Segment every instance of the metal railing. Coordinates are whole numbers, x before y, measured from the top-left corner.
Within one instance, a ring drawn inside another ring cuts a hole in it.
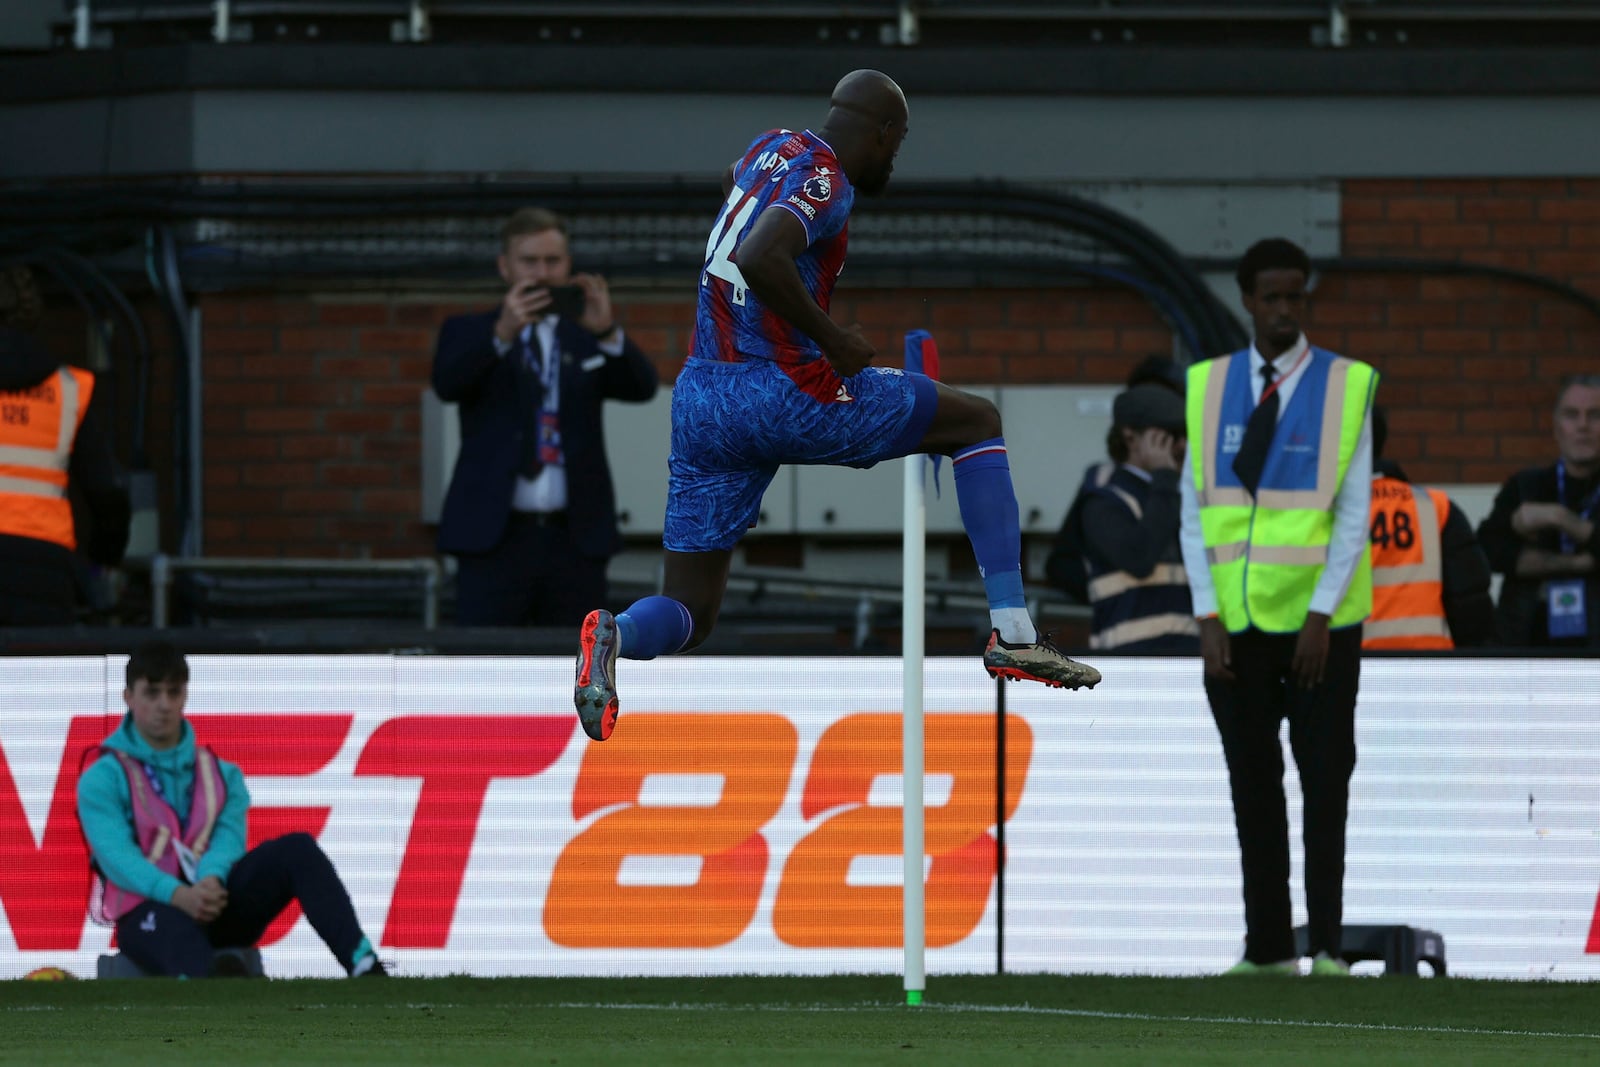
[[[251,574],[282,575],[338,573],[359,575],[414,574],[421,578],[421,618],[423,629],[432,630],[438,627],[442,569],[438,560],[427,557],[385,560],[282,558],[178,557],[157,554],[150,559],[151,589],[151,623],[154,628],[166,628],[169,624],[169,596],[175,573],[182,571],[211,574]]]
[[[171,591],[176,573],[255,575],[347,574],[362,576],[409,573],[420,578],[422,628],[430,631],[438,628],[444,570],[439,560],[429,557],[383,560],[353,560],[300,558],[174,557],[160,553],[150,558],[151,626],[158,629],[169,627]],[[865,648],[876,626],[876,608],[880,605],[898,605],[904,597],[898,581],[875,582],[856,578],[826,578],[782,569],[783,568],[737,568],[729,574],[728,592],[755,601],[771,593],[854,604],[854,648]],[[926,585],[927,605],[936,610],[970,608],[976,611],[987,610],[985,594],[971,581],[929,580]],[[1028,608],[1037,619],[1047,611],[1057,618],[1087,618],[1090,610],[1048,589],[1030,594]]]
[[[746,567],[730,571],[728,582],[729,593],[741,593],[754,601],[767,594],[787,593],[811,598],[853,601],[855,605],[853,647],[859,650],[866,646],[875,628],[875,610],[878,605],[898,605],[903,601],[904,589],[898,580],[876,582],[855,578],[830,579],[776,568]],[[938,611],[954,608],[970,608],[976,612],[987,612],[988,604],[983,588],[977,582],[929,579],[924,583],[927,606]],[[1035,619],[1041,619],[1046,609],[1057,618],[1088,619],[1091,610],[1052,590],[1036,590],[1028,597],[1028,609]]]

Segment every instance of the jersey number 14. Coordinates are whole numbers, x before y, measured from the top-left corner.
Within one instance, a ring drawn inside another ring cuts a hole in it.
[[[736,264],[730,259],[739,236],[757,206],[757,199],[735,184],[732,189],[712,229],[707,243],[701,284],[706,285],[706,275],[713,276],[728,282],[733,286],[733,304],[744,306],[747,285]]]

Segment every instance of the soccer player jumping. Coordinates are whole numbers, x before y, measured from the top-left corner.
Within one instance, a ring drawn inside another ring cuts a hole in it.
[[[855,70],[836,83],[825,122],[815,131],[772,130],[759,136],[722,177],[726,198],[707,240],[691,353],[673,388],[663,595],[643,598],[618,615],[595,609],[582,625],[573,699],[584,729],[594,741],[609,738],[617,719],[616,661],[683,652],[702,644],[715,625],[727,585],[732,549],[757,518],[764,491],[785,462],[870,467],[883,460],[924,453],[950,455],[960,513],[983,577],[993,628],[982,662],[991,675],[1074,689],[1099,683],[1099,671],[1076,662],[1038,633],[1026,607],[1022,582],[1020,522],[998,410],[990,401],[900,369],[871,367],[876,353],[859,326],[844,329],[828,317],[830,298],[845,257],[849,216],[857,190],[870,196],[884,191],[908,128],[908,108],[902,89],[881,71]]]

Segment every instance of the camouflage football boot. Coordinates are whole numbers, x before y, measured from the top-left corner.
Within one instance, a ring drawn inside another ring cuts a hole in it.
[[[1043,635],[1034,643],[1013,645],[1001,640],[998,631],[993,630],[983,656],[984,667],[992,677],[1041,682],[1047,686],[1074,689],[1082,687],[1092,688],[1101,681],[1101,673],[1093,667],[1079,663],[1066,656],[1051,640],[1049,635]]]

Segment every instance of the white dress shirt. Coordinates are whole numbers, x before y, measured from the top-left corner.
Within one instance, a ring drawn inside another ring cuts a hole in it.
[[[1364,418],[1357,445],[1345,478],[1334,499],[1334,518],[1326,563],[1311,600],[1309,611],[1331,616],[1343,598],[1368,540],[1371,479],[1363,475],[1372,470],[1371,411]],[[1217,599],[1200,526],[1198,498],[1191,467],[1187,462],[1181,482],[1181,526],[1180,541],[1196,616],[1201,618],[1218,614]],[[1303,375],[1310,359],[1302,360],[1310,344],[1302,333],[1294,345],[1272,361],[1277,373],[1280,419]],[[1264,386],[1261,371],[1267,361],[1253,343],[1250,351],[1252,399],[1258,403]],[[1189,447],[1212,447],[1215,442],[1190,442]]]
[[[565,510],[568,498],[565,468],[560,464],[546,464],[533,479],[517,476],[513,492],[512,510],[524,512],[551,512]],[[559,397],[561,358],[556,332],[560,317],[556,315],[547,315],[525,327],[518,336],[523,346],[528,343],[531,331],[536,330],[542,359],[540,371],[544,390],[542,403],[544,411],[559,412]],[[599,349],[608,357],[620,357],[624,348],[624,338],[620,326],[604,341],[597,342]],[[505,344],[495,335],[494,342],[497,353],[503,358],[514,351],[520,353],[520,346]]]

